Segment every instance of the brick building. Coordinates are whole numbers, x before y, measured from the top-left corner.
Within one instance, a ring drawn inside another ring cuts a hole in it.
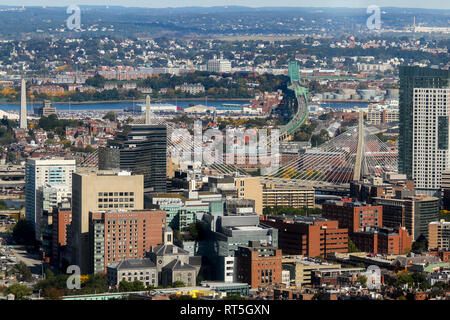
[[[339,227],[348,229],[349,234],[359,231],[361,231],[366,227],[382,227],[382,206],[376,206],[364,204],[358,202],[342,201],[328,201],[322,205],[323,212],[322,216],[327,219],[336,220],[339,222]]]
[[[58,264],[58,262],[60,259],[60,254],[61,248],[67,246],[67,227],[71,224],[72,218],[72,210],[69,204],[64,203],[59,207],[54,209],[52,213],[52,263]]]
[[[134,259],[143,258],[145,254],[151,247],[159,244],[163,242],[162,231],[166,223],[166,212],[158,210],[129,210],[125,211],[116,211],[90,212],[89,219],[89,233],[90,237],[89,246],[90,265],[92,273],[105,272],[108,265],[127,259]]]
[[[358,249],[365,252],[370,252],[376,254],[388,254],[399,255],[407,253],[412,247],[412,237],[404,227],[400,227],[396,230],[394,229],[375,227],[367,227],[362,231],[354,232],[350,237]]]
[[[271,246],[262,246],[259,241],[250,241],[248,246],[240,246],[237,251],[236,255],[237,259],[237,278],[238,282],[248,283],[251,288],[258,288],[258,287],[282,282],[282,255],[281,250]]]
[[[348,228],[339,228],[338,222],[321,218],[303,217],[266,216],[261,218],[263,224],[270,226],[274,228],[278,229],[278,245],[284,254],[297,255],[303,255],[311,257],[324,256],[332,252],[348,253]]]

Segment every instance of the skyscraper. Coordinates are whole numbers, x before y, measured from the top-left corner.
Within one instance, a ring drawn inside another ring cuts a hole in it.
[[[76,173],[73,175],[72,196],[72,221],[70,243],[68,244],[70,247],[72,264],[80,266],[82,274],[85,274],[91,271],[89,260],[90,251],[89,244],[89,212],[120,210],[143,210],[143,175],[132,175],[128,172],[107,172],[91,173]]]
[[[20,128],[23,129],[27,129],[27,114],[26,95],[26,83],[25,79],[22,79],[21,88],[21,98],[20,117]]]
[[[118,169],[130,171],[134,174],[140,174],[144,175],[144,187],[145,191],[162,193],[166,192],[166,167],[167,159],[166,155],[167,141],[167,130],[165,126],[159,125],[137,124],[131,126],[122,133],[118,134],[114,141],[110,141],[108,147],[99,149],[99,170],[106,170]]]
[[[413,125],[412,130],[413,134],[412,167],[412,177],[415,183],[415,188],[422,194],[427,194],[433,196],[439,196],[441,189],[442,172],[450,167],[449,142],[450,135],[449,124],[450,89],[422,88],[414,88],[413,93]]]
[[[26,219],[34,225],[37,238],[40,234],[40,228],[39,213],[40,207],[39,198],[39,189],[47,184],[60,185],[66,185],[70,187],[72,184],[72,174],[76,169],[76,160],[54,159],[36,159],[28,158],[26,164],[26,173],[25,177],[26,189]]]
[[[450,84],[450,71],[436,69],[405,66],[401,66],[399,70],[400,78],[399,101],[399,156],[398,161],[399,169],[399,173],[406,174],[408,179],[413,179],[413,143],[415,138],[413,131],[414,125],[414,121],[413,117],[415,113],[414,100],[415,89],[424,88],[436,89],[449,88]]]

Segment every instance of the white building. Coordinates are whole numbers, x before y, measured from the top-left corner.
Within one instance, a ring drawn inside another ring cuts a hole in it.
[[[450,96],[450,89],[420,88],[415,88],[413,92],[413,145],[412,176],[415,181],[415,185],[416,189],[425,194],[434,195],[441,187],[441,179],[442,171],[450,168],[449,145],[449,118]]]
[[[26,190],[26,219],[38,228],[37,236],[40,229],[38,224],[37,224],[39,212],[41,205],[39,202],[40,198],[38,195],[39,189],[47,184],[55,184],[66,185],[71,188],[72,184],[72,174],[76,169],[76,160],[54,159],[27,159],[25,176]]]
[[[227,73],[231,72],[231,63],[229,60],[223,59],[218,59],[215,57],[212,59],[208,60],[207,65],[207,71],[212,72]]]
[[[65,202],[71,202],[71,197],[72,191],[71,184],[63,183],[49,183],[39,187],[37,193],[37,199],[39,206],[36,215],[36,221],[40,223],[35,224],[36,238],[41,240],[42,234],[42,227],[44,227],[51,222],[52,213],[53,209],[58,207],[58,204]],[[51,219],[46,221],[46,217]],[[44,211],[48,213],[44,215]]]
[[[179,86],[175,86],[175,90],[179,90],[183,92],[186,92],[192,95],[194,95],[205,92],[205,88],[201,83],[193,84],[189,84],[185,82],[185,83]]]

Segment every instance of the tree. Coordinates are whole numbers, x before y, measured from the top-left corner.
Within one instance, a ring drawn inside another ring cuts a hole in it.
[[[141,281],[137,280],[130,282],[123,280],[119,283],[119,292],[125,292],[138,291],[142,291],[146,290],[146,288],[144,284]]]
[[[25,245],[34,245],[35,243],[35,233],[34,228],[30,221],[23,219],[22,219],[18,221],[18,223],[14,226],[13,231],[13,237],[14,241],[18,244]]]
[[[183,287],[185,286],[184,282],[180,281],[174,281],[172,285],[174,288]]]
[[[358,281],[361,285],[366,286],[367,282],[367,277],[363,275],[358,277]]]
[[[111,122],[116,120],[116,115],[114,111],[108,111],[104,117],[103,118],[103,119],[111,121]]]
[[[349,237],[348,242],[348,252],[351,253],[356,252],[360,252],[359,250],[351,239]]]
[[[25,263],[21,261],[17,264],[17,268],[23,281],[30,282],[32,279],[32,274],[30,270],[25,264]]]
[[[12,294],[14,295],[16,300],[25,300],[25,297],[31,294],[32,290],[28,287],[24,285],[20,284],[14,284],[10,286],[6,291],[7,294]]]
[[[422,233],[413,244],[412,247],[412,251],[416,253],[419,253],[423,251],[427,250],[428,246],[428,242],[426,238]]]
[[[62,289],[58,289],[54,287],[49,287],[44,290],[43,295],[47,300],[61,300],[62,296],[64,296],[64,290]]]

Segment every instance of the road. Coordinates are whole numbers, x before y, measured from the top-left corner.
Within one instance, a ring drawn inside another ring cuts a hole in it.
[[[14,250],[14,255],[17,259],[17,262],[21,261],[25,263],[25,264],[30,270],[33,274],[40,275],[42,274],[42,262],[39,256],[28,253],[24,248],[18,248],[14,247],[13,252]],[[6,244],[5,234],[6,228],[8,226],[0,226],[0,236],[2,245]]]

